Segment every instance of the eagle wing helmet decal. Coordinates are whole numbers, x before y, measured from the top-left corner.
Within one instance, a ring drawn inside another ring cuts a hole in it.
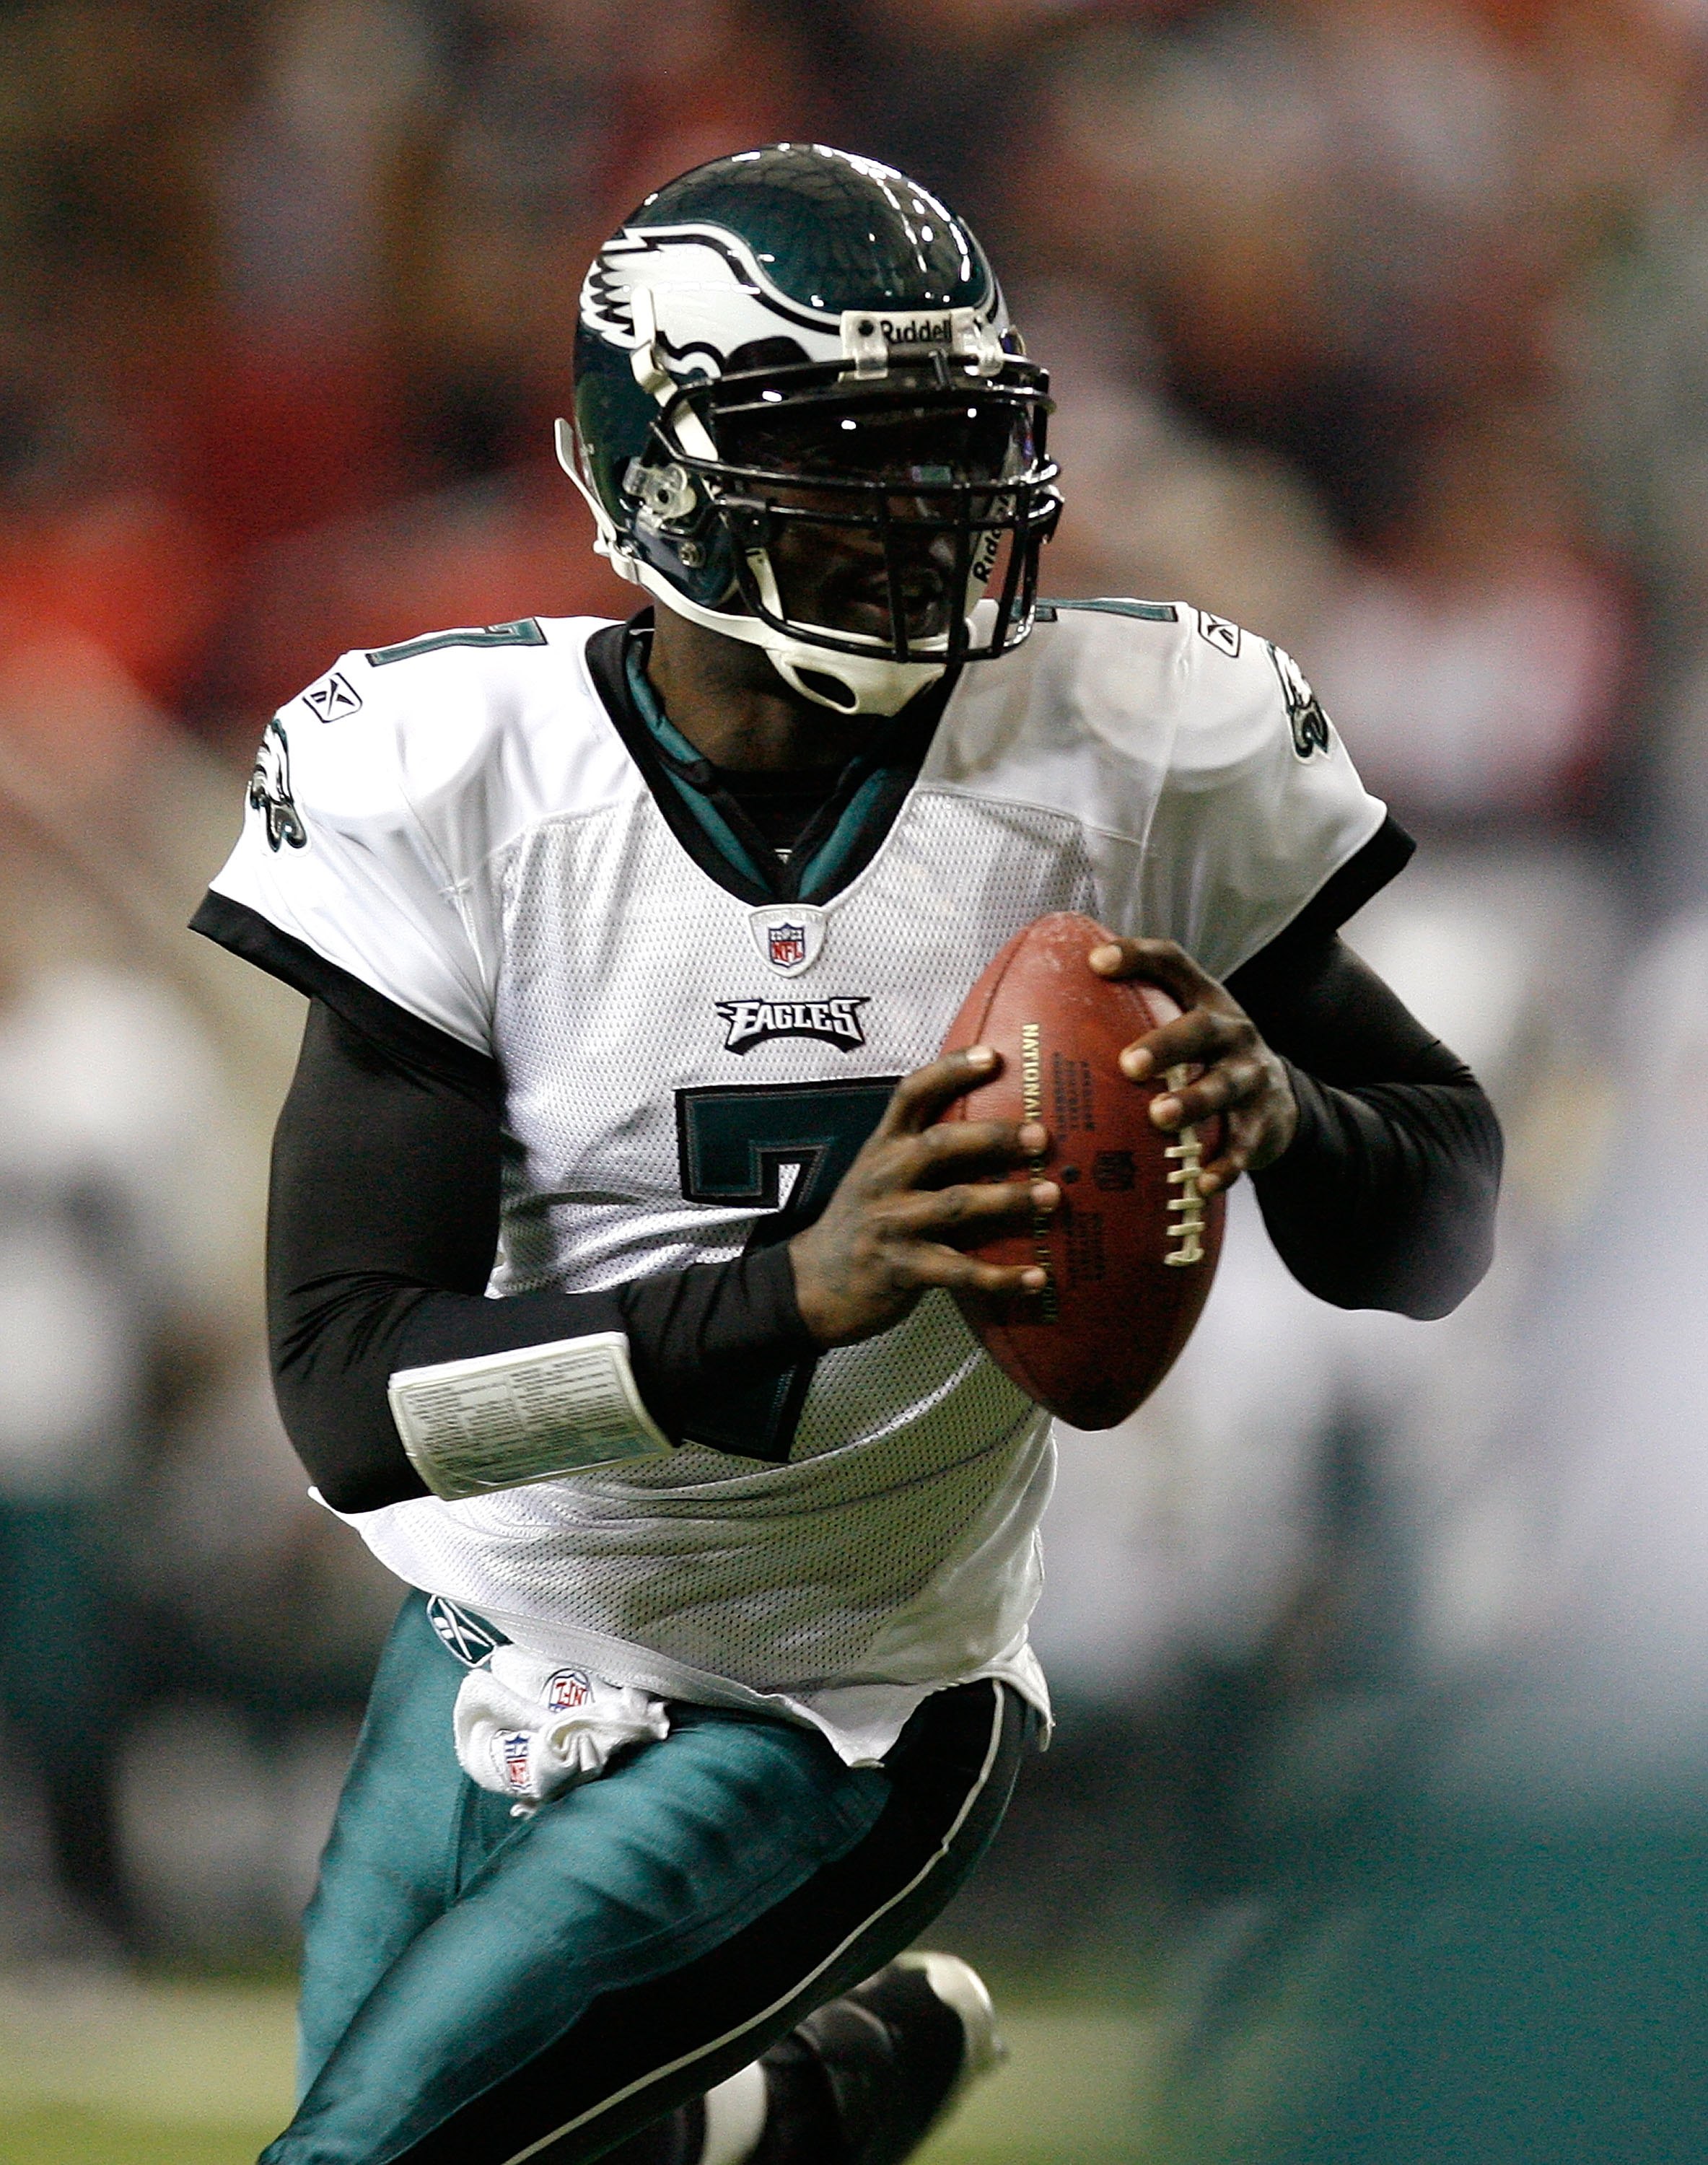
[[[654,346],[670,364],[672,377],[686,375],[693,362],[713,378],[721,375],[726,355],[741,345],[777,334],[780,324],[815,334],[841,352],[841,317],[836,311],[813,309],[789,298],[767,277],[754,251],[740,236],[713,226],[683,225],[646,229],[625,226],[600,249],[584,279],[579,303],[583,325],[612,345],[636,356]],[[650,328],[636,319],[651,316]]]

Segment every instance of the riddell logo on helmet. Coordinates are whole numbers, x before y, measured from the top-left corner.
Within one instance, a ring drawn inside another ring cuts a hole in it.
[[[887,344],[893,346],[941,346],[952,349],[954,343],[953,315],[946,312],[900,315],[878,315],[873,321]]]

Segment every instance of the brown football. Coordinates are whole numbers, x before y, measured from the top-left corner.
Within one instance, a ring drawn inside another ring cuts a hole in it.
[[[1002,1265],[1041,1263],[1049,1274],[1042,1293],[1007,1303],[961,1297],[963,1314],[994,1360],[1028,1396],[1078,1429],[1114,1426],[1144,1401],[1168,1371],[1194,1329],[1213,1279],[1223,1235],[1224,1197],[1198,1198],[1193,1174],[1219,1148],[1219,1120],[1171,1135],[1152,1125],[1148,1107],[1167,1081],[1134,1084],[1118,1067],[1120,1050],[1180,1013],[1168,993],[1143,981],[1106,981],[1089,967],[1088,952],[1112,936],[1085,915],[1057,912],[1025,926],[986,967],[946,1035],[945,1051],[987,1043],[1003,1056],[999,1074],[957,1100],[946,1119],[1037,1119],[1049,1130],[1047,1152],[1013,1179],[1051,1178],[1062,1195],[1054,1214],[970,1251]]]

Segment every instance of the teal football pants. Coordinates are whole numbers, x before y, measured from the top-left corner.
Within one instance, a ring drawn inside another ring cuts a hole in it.
[[[525,1819],[462,1775],[451,1747],[451,1709],[466,1668],[435,1636],[423,1597],[410,1596],[388,1642],[307,1918],[302,2014],[303,2096],[292,2125],[264,2152],[261,2165],[562,2165],[593,2158],[748,2063],[814,2008],[864,1978],[908,1945],[960,1885],[999,1824],[1033,1718],[1010,1688],[988,1682],[937,1694],[918,1711],[882,1767],[846,1768],[816,1731],[707,1708],[673,1704],[672,1735]]]

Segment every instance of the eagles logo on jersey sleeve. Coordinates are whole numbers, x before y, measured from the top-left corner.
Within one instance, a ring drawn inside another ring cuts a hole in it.
[[[1332,727],[1315,692],[1292,656],[1270,642],[1265,644],[1278,675],[1292,734],[1295,754],[1301,761],[1329,751],[1333,740]]]
[[[292,794],[288,743],[282,724],[277,717],[268,722],[257,752],[246,795],[247,807],[261,815],[267,846],[275,852],[286,845],[298,849],[307,846],[308,833]]]
[[[1131,935],[1173,938],[1215,976],[1226,977],[1276,935],[1383,830],[1386,808],[1367,792],[1297,664],[1281,651],[1185,603],[1109,598],[1041,604],[1034,637],[1019,654],[962,680],[949,713],[954,732],[935,748],[925,775],[974,796],[1052,808],[1071,820],[1095,873],[1098,911],[1112,929]]]
[[[1246,636],[1231,651],[1216,639],[1182,640],[1189,664],[1167,776],[1147,840],[1143,908],[1148,929],[1163,929],[1214,975],[1224,978],[1283,930],[1331,878],[1374,840],[1384,827],[1387,808],[1368,793],[1298,662],[1268,640]],[[1372,892],[1398,867],[1372,867]],[[1198,615],[1183,605],[1183,619]]]
[[[248,789],[244,831],[196,918],[196,926],[306,992],[339,1001],[351,981],[477,1052],[489,1053],[497,950],[471,897],[471,873],[514,823],[537,810],[525,784],[539,763],[521,761],[522,787],[495,789],[490,770],[506,771],[501,745],[521,710],[541,719],[540,681],[518,682],[515,669],[545,659],[547,635],[530,620],[432,635],[398,647],[348,654],[267,724]],[[580,680],[559,658],[556,677],[574,688]]]

